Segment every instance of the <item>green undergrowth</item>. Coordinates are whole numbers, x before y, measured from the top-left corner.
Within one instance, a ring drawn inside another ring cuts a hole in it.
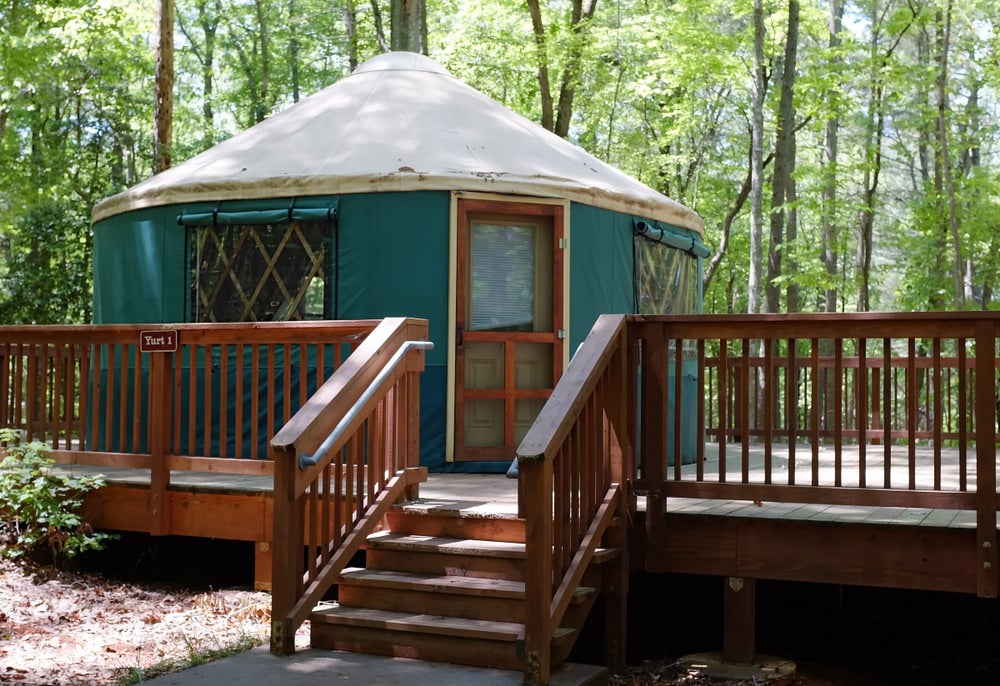
[[[114,535],[94,531],[80,514],[85,494],[106,485],[100,475],[69,476],[57,473],[55,461],[48,456],[49,446],[37,441],[25,442],[17,430],[5,428],[0,431],[0,555],[14,559],[26,556],[56,565],[85,551],[100,550]]]

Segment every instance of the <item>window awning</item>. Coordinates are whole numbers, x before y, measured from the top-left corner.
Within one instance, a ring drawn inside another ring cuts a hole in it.
[[[273,224],[296,221],[324,221],[333,220],[337,214],[337,204],[329,204],[319,208],[297,207],[293,204],[287,207],[249,210],[216,210],[208,212],[181,213],[177,218],[178,224],[187,227]]]
[[[697,233],[658,222],[652,222],[634,218],[633,223],[636,234],[653,241],[677,248],[697,257],[706,258],[711,254],[710,250],[702,243],[701,238]]]

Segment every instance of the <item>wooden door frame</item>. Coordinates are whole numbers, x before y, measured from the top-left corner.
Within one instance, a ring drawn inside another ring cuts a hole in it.
[[[457,311],[459,292],[458,276],[459,270],[458,238],[460,203],[482,203],[490,211],[502,214],[519,212],[516,208],[520,206],[528,209],[524,214],[548,215],[553,217],[554,236],[559,235],[559,228],[556,224],[561,216],[562,249],[555,245],[553,258],[561,260],[562,279],[553,281],[553,321],[563,320],[561,328],[564,332],[559,359],[553,359],[556,380],[569,363],[569,320],[570,224],[570,200],[456,191],[451,194],[450,210],[448,332],[446,421],[445,459],[447,463],[455,462],[457,415],[456,391],[458,379],[456,364]]]

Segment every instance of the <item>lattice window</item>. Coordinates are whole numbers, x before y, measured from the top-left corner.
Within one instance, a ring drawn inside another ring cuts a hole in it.
[[[288,321],[330,318],[330,250],[332,223],[328,221],[293,221],[283,223],[203,226],[192,228],[190,236],[191,276],[190,321],[201,322]]]

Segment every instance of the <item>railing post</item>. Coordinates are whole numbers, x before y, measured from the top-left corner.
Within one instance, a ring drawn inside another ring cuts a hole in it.
[[[272,536],[272,610],[271,652],[276,655],[289,655],[295,652],[295,627],[290,614],[296,603],[302,586],[304,537],[303,526],[305,499],[296,493],[296,481],[297,457],[294,451],[274,450],[275,461],[273,498],[274,512]]]
[[[174,354],[165,352],[151,352],[150,357],[150,399],[147,418],[149,448],[151,459],[150,467],[149,520],[150,534],[155,535],[167,535],[170,531],[170,513],[168,492],[170,481],[170,471],[166,460],[170,434],[171,403],[170,398],[171,385],[170,380],[172,368],[170,361]],[[141,354],[136,350],[136,366],[141,365]]]
[[[530,460],[521,460],[519,466],[519,478],[525,500],[526,528],[524,655],[525,659],[524,686],[544,686],[548,684],[551,666],[551,644],[550,607],[553,591],[553,564],[552,559],[553,531],[552,499],[553,479],[553,466],[551,456],[542,455]]]
[[[668,403],[667,357],[666,352],[667,341],[662,324],[655,323],[644,326],[641,334],[644,344],[641,350],[641,408],[640,412],[641,470],[646,486],[646,540],[654,543],[663,540],[664,518],[664,487],[667,474],[666,466],[667,454],[666,410]],[[660,547],[648,547],[647,560],[659,565]]]
[[[998,596],[997,579],[997,541],[996,518],[997,509],[996,442],[996,379],[995,358],[996,335],[993,320],[983,319],[976,323],[975,354],[976,379],[975,384],[976,495],[977,511],[977,593],[979,597],[994,598]]]

